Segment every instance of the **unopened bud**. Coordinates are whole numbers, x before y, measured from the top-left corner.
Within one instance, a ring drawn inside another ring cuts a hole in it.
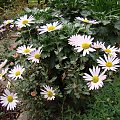
[[[37,93],[38,92],[33,91],[32,93],[31,91],[31,96],[35,97]]]

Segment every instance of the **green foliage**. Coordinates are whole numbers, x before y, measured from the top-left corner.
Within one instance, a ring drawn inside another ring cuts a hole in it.
[[[106,19],[111,19],[113,16],[113,18],[117,16],[119,16],[120,10],[120,2],[117,0],[61,0],[63,1],[59,0],[49,0],[49,4],[48,5],[52,7],[62,11],[62,12],[66,17],[70,17],[78,15],[82,15],[86,17],[87,16],[91,15],[95,17],[94,18],[105,20]]]
[[[119,31],[120,29],[119,24],[120,2],[117,0],[106,0],[108,1],[100,0],[89,0],[85,1],[81,0],[65,0],[61,1],[55,0],[50,0],[48,6],[52,7],[53,9],[55,8],[61,11],[62,12],[60,12],[62,16],[71,21],[74,21],[76,16],[77,17],[79,16],[88,17],[90,19],[95,19],[100,21],[102,22],[93,29],[89,30],[90,27],[88,26],[88,30],[86,26],[86,28],[88,33],[86,34],[90,34],[92,30],[92,34],[95,36],[100,37],[98,38],[104,41],[108,41],[108,43],[113,44],[118,43],[120,39],[119,36]]]
[[[11,2],[11,0],[0,0],[0,7],[3,7],[10,4]]]
[[[108,118],[112,119],[113,120],[119,120],[120,116],[120,98],[119,100],[120,96],[119,90],[120,84],[120,80],[119,75],[118,73],[118,77],[114,79],[112,83],[110,81],[110,84],[105,84],[105,87],[104,85],[103,89],[100,90],[95,92],[94,96],[95,98],[93,103],[91,105],[90,103],[90,108],[92,108],[90,111],[89,109],[86,115],[85,114],[83,115],[84,119],[82,120],[86,120],[90,118],[90,119],[97,120],[95,119],[100,120],[104,120]]]
[[[120,4],[118,0],[105,0],[107,1],[101,0],[88,0],[88,1],[91,5],[90,4],[88,8],[90,8],[95,12],[103,12],[108,15],[113,15],[114,13],[114,16],[116,12],[119,13],[120,8],[119,10],[119,8]],[[118,15],[120,14],[116,14]]]

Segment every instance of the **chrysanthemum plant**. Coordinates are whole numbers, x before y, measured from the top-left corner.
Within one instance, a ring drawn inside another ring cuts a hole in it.
[[[20,33],[20,37],[16,41],[18,45],[14,52],[20,55],[14,58],[14,62],[12,66],[11,65],[3,75],[1,72],[0,77],[2,81],[2,76],[11,83],[11,87],[7,87],[10,91],[6,90],[4,95],[0,98],[2,105],[6,107],[11,110],[15,108],[18,102],[16,94],[10,93],[10,92],[13,87],[16,91],[19,97],[19,101],[24,102],[27,111],[33,113],[31,114],[33,120],[36,119],[40,119],[42,120],[56,118],[57,119],[63,119],[64,115],[64,111],[70,108],[74,109],[80,113],[86,112],[86,107],[89,102],[88,102],[94,94],[93,95],[94,91],[98,91],[104,87],[104,84],[109,84],[110,80],[114,79],[113,75],[119,73],[118,69],[120,66],[120,60],[118,56],[119,50],[117,47],[110,45],[105,41],[94,36],[94,32],[100,22],[99,20],[90,20],[86,18],[76,17],[72,23],[62,17],[62,13],[61,15],[54,11],[54,13],[50,8],[43,10],[36,9],[30,10],[31,9],[26,9],[28,13],[24,15],[18,19],[16,19],[14,23]]]

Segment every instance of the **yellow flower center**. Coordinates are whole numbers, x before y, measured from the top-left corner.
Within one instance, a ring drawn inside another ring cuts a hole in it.
[[[8,103],[9,102],[13,102],[13,97],[11,96],[7,96]]]
[[[30,51],[30,49],[26,49],[25,48],[24,53],[29,53]]]
[[[107,53],[111,53],[111,50],[109,49],[103,50]]]
[[[47,91],[47,93],[48,97],[52,97],[53,96],[53,92],[51,91]]]
[[[99,81],[99,77],[97,76],[93,76],[92,78],[92,82],[97,83]]]
[[[53,26],[50,26],[46,28],[48,29],[48,31],[56,30],[54,29],[57,27]]]
[[[28,24],[29,21],[28,20],[24,20],[23,19],[22,24]]]
[[[83,43],[82,46],[83,49],[88,49],[90,46],[90,44],[88,43]]]
[[[83,22],[88,23],[89,21],[90,20],[84,19]]]
[[[33,56],[37,59],[41,58],[40,57],[40,54],[36,54]]]
[[[15,75],[17,76],[20,75],[20,71],[16,71]]]
[[[112,62],[106,62],[106,67],[112,67],[113,66]]]

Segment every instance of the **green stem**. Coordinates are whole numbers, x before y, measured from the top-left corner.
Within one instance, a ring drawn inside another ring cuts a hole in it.
[[[64,120],[64,106],[65,98],[64,96],[61,109],[62,119],[63,120]]]

